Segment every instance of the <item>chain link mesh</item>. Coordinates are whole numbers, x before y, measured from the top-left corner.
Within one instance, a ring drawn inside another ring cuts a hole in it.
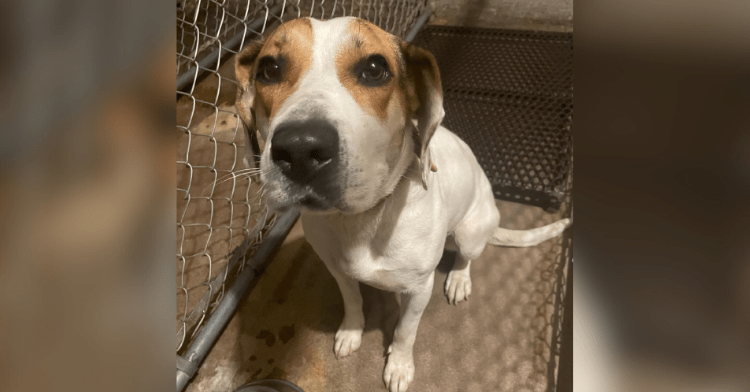
[[[248,42],[262,36],[284,21],[307,16],[324,19],[342,16],[356,16],[371,21],[390,33],[402,37],[410,30],[427,2],[416,0],[305,1],[215,0],[177,0],[177,59],[176,70],[178,78],[190,78],[187,88],[178,85],[177,96],[177,318],[176,349],[178,353],[185,348],[202,326],[206,318],[221,300],[226,287],[242,268],[247,257],[253,253],[275,220],[262,201],[261,190],[256,173],[248,168],[242,159],[247,141],[246,133],[234,109],[236,82],[231,58]]]

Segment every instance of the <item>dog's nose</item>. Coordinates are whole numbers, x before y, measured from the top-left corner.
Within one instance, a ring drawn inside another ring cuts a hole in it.
[[[339,152],[339,140],[336,128],[327,121],[319,120],[311,120],[313,121],[287,123],[279,126],[275,131],[271,141],[271,158],[286,176],[296,181],[307,182],[311,181],[315,175],[336,160]]]

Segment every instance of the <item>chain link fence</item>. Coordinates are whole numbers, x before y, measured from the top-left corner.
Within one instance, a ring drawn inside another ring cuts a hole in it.
[[[176,349],[178,354],[184,350],[222,299],[224,292],[274,224],[276,217],[263,205],[257,174],[248,164],[255,157],[244,157],[248,136],[234,109],[234,101],[237,82],[234,78],[233,57],[245,44],[262,36],[284,21],[307,16],[323,19],[341,16],[355,16],[369,20],[392,34],[405,37],[428,2],[416,0],[305,1],[215,0],[177,0],[177,7],[177,155],[177,318]]]

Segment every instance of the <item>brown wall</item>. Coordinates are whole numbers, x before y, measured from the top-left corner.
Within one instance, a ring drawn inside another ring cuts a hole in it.
[[[429,23],[462,26],[525,29],[555,31],[573,31],[573,0],[430,0],[434,13]]]

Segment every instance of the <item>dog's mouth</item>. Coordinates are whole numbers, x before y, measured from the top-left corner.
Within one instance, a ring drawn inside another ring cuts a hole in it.
[[[316,211],[322,211],[331,209],[332,205],[325,199],[315,195],[308,195],[301,198],[296,204],[309,210]]]
[[[275,182],[269,189],[275,189],[267,193],[266,201],[271,208],[278,211],[283,211],[293,207],[299,207],[309,211],[315,211],[320,212],[333,210],[338,208],[339,200],[338,192],[320,192],[309,186],[301,186],[285,181]]]
[[[344,191],[340,174],[337,165],[330,165],[318,171],[315,176],[308,177],[289,175],[283,172],[275,165],[269,165],[262,171],[261,180],[266,186],[265,200],[272,209],[281,211],[293,207],[300,207],[309,211],[323,211],[336,209],[340,206]]]

